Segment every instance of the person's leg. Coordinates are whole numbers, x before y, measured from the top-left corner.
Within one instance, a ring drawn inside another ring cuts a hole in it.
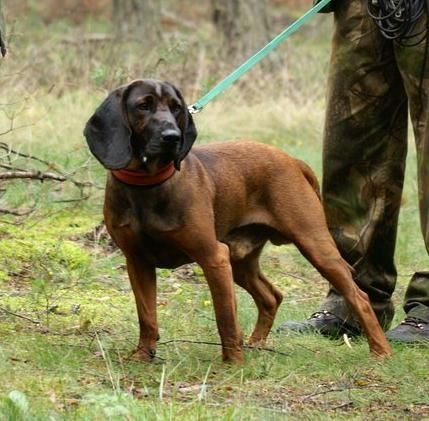
[[[323,161],[323,200],[329,228],[342,255],[355,270],[354,278],[360,288],[368,294],[376,314],[384,328],[389,326],[394,313],[391,295],[395,287],[396,271],[393,259],[396,239],[398,215],[402,192],[407,146],[407,102],[402,80],[396,65],[391,43],[382,38],[367,13],[365,0],[345,0],[337,4],[328,88]],[[346,327],[353,329],[357,324],[343,298],[332,288],[321,306],[321,311],[304,323],[284,324],[281,328],[297,330],[309,327],[317,328],[329,335],[346,321]]]
[[[421,228],[427,251],[429,252],[429,150],[429,40],[426,40],[416,46],[408,47],[395,46],[396,59],[410,103],[410,111],[416,144],[418,172],[419,205]],[[407,315],[405,319],[400,325],[388,332],[388,336],[394,340],[409,342],[421,340],[429,340],[429,272],[419,271],[414,274],[409,284],[405,297],[404,309]],[[420,21],[416,29],[418,32],[426,26],[426,15]]]

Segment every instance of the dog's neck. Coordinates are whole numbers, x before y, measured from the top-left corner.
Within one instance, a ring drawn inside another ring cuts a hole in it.
[[[115,170],[111,170],[111,172],[115,178],[124,183],[129,185],[138,186],[150,186],[159,185],[163,183],[173,176],[176,170],[172,161],[170,163],[163,167],[158,170],[159,171],[152,175],[143,170],[135,170],[125,169]]]

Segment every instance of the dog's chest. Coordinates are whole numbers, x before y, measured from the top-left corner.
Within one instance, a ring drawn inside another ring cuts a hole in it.
[[[121,250],[127,255],[128,253],[141,255],[143,259],[155,267],[166,268],[174,268],[190,262],[188,256],[169,243],[168,238],[169,233],[178,229],[183,225],[183,215],[171,206],[169,201],[161,199],[147,203],[141,200],[129,202],[123,202],[121,207],[116,207],[106,220],[106,224],[110,233]]]
[[[191,263],[192,261],[187,255],[177,248],[167,242],[142,234],[142,244],[140,250],[146,261],[153,266],[159,268],[166,268],[171,269],[176,268],[184,264]]]
[[[118,197],[113,199],[114,205],[107,204],[110,209],[112,209],[113,222],[115,226],[131,226],[134,232],[147,233],[151,234],[167,232],[175,230],[181,227],[184,222],[184,217],[183,206],[178,206],[178,200],[168,192],[158,189],[155,191],[130,191],[125,195],[118,195]]]

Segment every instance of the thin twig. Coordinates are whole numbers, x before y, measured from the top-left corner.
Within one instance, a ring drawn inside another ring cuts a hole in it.
[[[34,160],[44,164],[50,167],[53,165],[47,161],[44,160],[34,156],[20,152],[11,148],[8,144],[4,142],[0,142],[0,149],[2,149],[6,151],[8,155],[13,154],[18,156],[21,157]]]
[[[77,198],[69,199],[65,199],[53,200],[53,203],[74,203],[83,201],[88,199],[91,196],[88,194],[86,195],[81,195],[81,197]]]
[[[280,355],[286,356],[290,356],[290,353],[288,353],[280,351],[270,348],[247,345],[244,345],[243,348],[246,349],[261,351],[264,351],[277,354]]]
[[[203,345],[222,346],[222,344],[220,343],[214,342],[198,341],[190,340],[178,339],[175,339],[157,343],[160,345],[166,345],[174,343],[184,343],[199,344]],[[271,348],[253,346],[249,345],[243,345],[243,348],[246,349],[254,350],[263,351],[274,353],[281,355],[289,356],[290,354],[280,351],[275,350]]]
[[[7,134],[13,131],[21,129],[30,127],[34,125],[34,123],[27,124],[15,127],[14,127],[13,123],[13,119],[12,118],[10,127],[6,130],[2,132],[0,132],[0,136],[6,135]]]
[[[17,216],[24,216],[28,215],[34,211],[34,206],[33,208],[21,210],[15,210],[4,208],[0,208],[0,213],[5,214],[7,214]]]
[[[6,164],[0,163],[0,168],[2,168],[14,171],[26,171],[25,169],[21,168]]]
[[[197,341],[181,339],[173,339],[171,340],[164,341],[162,342],[158,342],[159,345],[166,345],[176,343],[185,343],[200,344],[205,345],[222,346],[222,344],[221,343],[211,342],[201,341]]]
[[[383,385],[369,385],[365,387],[353,387],[335,388],[323,390],[318,392],[314,392],[310,394],[303,397],[302,401],[305,401],[315,396],[321,395],[338,392],[348,392],[352,390],[359,390],[372,389],[383,388]]]
[[[313,282],[310,279],[302,277],[302,276],[297,275],[290,272],[281,271],[280,273],[283,275],[296,279],[303,281],[307,283]]]
[[[188,29],[195,30],[197,27],[195,23],[189,20],[184,19],[183,16],[179,16],[170,11],[165,9],[166,8],[162,8],[161,11],[161,15],[163,19],[171,21],[173,23],[178,26],[183,26],[183,27]]]
[[[0,307],[0,311],[2,311],[5,313],[13,316],[19,318],[29,321],[34,324],[39,324],[42,322],[37,321],[25,316],[12,312],[2,307]]]
[[[348,401],[341,404],[332,407],[329,409],[334,410],[343,409],[348,407],[353,406],[354,402],[352,401]]]
[[[82,36],[78,38],[65,36],[61,38],[60,42],[68,44],[72,44],[81,45],[82,43],[99,42],[104,42],[108,41],[109,42],[113,40],[113,36],[107,34],[101,33],[92,33],[94,34],[90,34],[82,35]]]

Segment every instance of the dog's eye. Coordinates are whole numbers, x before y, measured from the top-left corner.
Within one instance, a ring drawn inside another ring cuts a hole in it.
[[[176,114],[177,113],[181,112],[182,110],[182,106],[178,103],[173,103],[170,107],[172,113]]]
[[[152,104],[148,101],[146,101],[138,104],[137,107],[138,109],[144,111],[148,111],[152,108]]]
[[[138,110],[143,111],[149,111],[153,109],[154,105],[154,99],[152,96],[148,95],[140,99],[141,100],[137,102],[136,106]]]

